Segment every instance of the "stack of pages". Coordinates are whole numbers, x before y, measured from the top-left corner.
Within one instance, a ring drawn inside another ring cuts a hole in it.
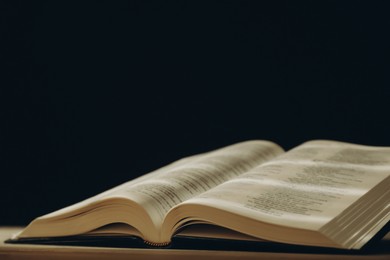
[[[15,235],[11,242],[30,242],[74,237],[91,238],[136,237],[153,246],[169,246],[176,238],[185,237],[239,241],[270,241],[287,244],[330,248],[353,249],[360,249],[369,241],[390,221],[390,147],[373,147],[326,140],[316,140],[307,142],[287,152],[276,144],[268,141],[254,140],[236,144],[206,153],[185,158],[74,205],[35,219],[20,233]]]

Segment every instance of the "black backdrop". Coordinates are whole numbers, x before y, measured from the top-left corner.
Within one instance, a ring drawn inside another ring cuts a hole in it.
[[[15,1],[1,1],[1,136],[0,225],[26,224],[33,218],[91,196],[184,156],[205,151],[247,139],[266,139],[274,141],[288,149],[309,139],[322,138],[374,145],[390,145],[390,127],[388,114],[390,106],[388,40],[390,21],[388,14],[389,7],[385,2],[337,1],[96,1],[50,1],[35,3]]]

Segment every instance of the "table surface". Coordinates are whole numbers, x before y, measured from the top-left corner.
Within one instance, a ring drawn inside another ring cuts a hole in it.
[[[3,242],[9,238],[14,234],[21,230],[21,227],[0,227],[0,259],[85,259],[95,259],[99,260],[106,259],[127,259],[131,258],[136,259],[181,259],[186,258],[186,260],[198,259],[201,257],[207,257],[207,259],[282,259],[331,259],[390,259],[390,233],[383,239],[377,251],[363,254],[321,254],[266,252],[250,252],[228,251],[194,250],[153,249],[112,248],[94,247],[68,246],[36,245],[7,244]]]

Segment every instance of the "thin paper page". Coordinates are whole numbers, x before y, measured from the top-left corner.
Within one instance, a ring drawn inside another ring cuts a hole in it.
[[[272,161],[262,165],[189,201],[219,207],[251,218],[264,220],[270,223],[308,229],[317,230],[337,215],[381,181],[385,179],[390,174],[390,149],[373,149],[360,146],[323,142],[308,143],[285,154]]]
[[[120,194],[142,204],[152,217],[156,224],[161,223],[168,211],[176,205],[182,202],[200,194],[230,179],[234,178],[283,152],[281,148],[271,142],[255,141],[251,141],[235,145],[212,152],[189,163],[163,172],[159,175],[121,190]]]

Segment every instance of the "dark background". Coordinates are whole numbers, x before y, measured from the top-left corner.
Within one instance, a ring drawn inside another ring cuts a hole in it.
[[[0,225],[23,225],[38,216],[79,201],[187,155],[205,151],[248,139],[265,139],[275,141],[288,150],[309,139],[324,138],[371,145],[390,145],[389,109],[390,105],[388,39],[390,24],[387,2],[361,1],[158,1],[53,1],[39,2],[1,1],[1,16],[1,92]]]

